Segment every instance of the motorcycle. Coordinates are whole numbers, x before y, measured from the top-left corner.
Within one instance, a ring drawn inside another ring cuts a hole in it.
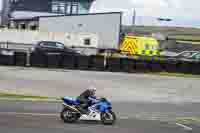
[[[85,114],[82,114],[80,110],[79,112],[78,106],[79,108],[80,103],[77,99],[69,97],[64,97],[62,98],[63,104],[62,102],[63,108],[60,114],[61,121],[62,120],[66,123],[73,123],[79,120],[87,120],[100,121],[105,125],[112,125],[114,124],[116,120],[116,116],[114,112],[112,110],[112,106],[110,102],[105,98],[100,98],[99,100],[93,99],[95,98],[90,98],[91,104],[88,108],[89,113]]]

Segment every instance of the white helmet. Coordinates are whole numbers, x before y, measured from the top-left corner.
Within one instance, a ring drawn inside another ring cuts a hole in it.
[[[90,90],[95,92],[97,89],[96,87],[92,86],[90,86],[89,89]]]

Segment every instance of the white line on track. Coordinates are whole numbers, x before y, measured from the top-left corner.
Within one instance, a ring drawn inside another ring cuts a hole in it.
[[[185,129],[184,130],[192,131],[191,130],[193,129],[191,127],[178,123],[176,123],[176,125],[181,127]]]

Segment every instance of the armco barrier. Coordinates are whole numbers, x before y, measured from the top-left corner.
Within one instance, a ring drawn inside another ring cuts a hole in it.
[[[163,60],[153,59],[152,61],[151,59],[150,66],[150,71],[153,72],[160,72],[164,71],[164,61]]]
[[[17,66],[26,66],[26,62],[27,56],[26,52],[15,52],[14,57],[14,62],[16,63],[13,63]]]
[[[166,60],[164,66],[166,72],[170,72],[174,73],[177,72],[177,66],[179,62],[178,61],[170,60]]]
[[[128,73],[135,72],[136,68],[135,70],[135,60],[134,59],[126,58],[121,58],[121,63],[120,61],[121,65],[121,71],[126,72],[130,72]]]
[[[187,74],[192,73],[192,63],[188,61],[179,61],[178,65],[177,63],[177,67],[176,71],[180,73],[184,73]]]
[[[90,66],[91,62],[91,57],[89,56],[77,56],[76,60],[77,58],[77,68],[81,70],[88,70]]]
[[[105,70],[104,63],[104,57],[102,56],[91,56],[91,61],[89,66],[90,70],[103,71]]]
[[[151,65],[150,62],[151,64],[150,60],[145,60],[141,59],[143,60],[137,59],[135,61],[136,65],[135,63],[135,68],[137,72],[150,72],[151,70]]]
[[[47,67],[47,58],[45,54],[39,53],[31,53],[30,58],[30,62],[31,66],[38,67]]]
[[[107,69],[112,72],[120,72],[121,70],[121,61],[120,63],[121,59],[119,58],[108,58],[107,61]]]
[[[0,54],[0,65],[14,65],[14,55],[4,55]]]
[[[82,56],[67,54],[68,53],[62,54],[57,54],[31,53],[30,58],[30,65],[34,67],[38,67],[61,68],[72,69],[89,70],[104,71],[108,70],[114,72],[159,72],[163,71],[177,73],[196,74],[200,74],[200,61],[174,60],[165,59],[157,58],[149,58],[145,57],[141,58],[107,58],[105,62],[105,60],[103,56]],[[0,53],[0,65],[7,65],[26,66],[28,58],[27,53],[23,52],[14,52],[11,50],[2,50],[1,48]]]
[[[61,67],[65,68],[66,69],[76,69],[77,67],[77,57],[73,55],[69,54],[62,54],[62,58]]]
[[[193,62],[192,65],[192,71],[191,69],[192,73],[193,74],[200,74],[200,61],[196,61],[198,62]]]
[[[47,65],[48,68],[60,68],[62,65],[61,66],[62,62],[62,57],[61,53],[46,53]]]

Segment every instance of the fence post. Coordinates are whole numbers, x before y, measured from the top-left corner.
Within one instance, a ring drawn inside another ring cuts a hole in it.
[[[26,57],[26,66],[28,66],[29,68],[30,64],[30,55],[31,57],[30,53],[31,55],[30,48],[27,52]]]
[[[104,68],[106,68],[107,64],[107,52],[105,52],[104,57]]]
[[[10,48],[8,47],[9,43],[7,40],[6,45],[6,49]]]

